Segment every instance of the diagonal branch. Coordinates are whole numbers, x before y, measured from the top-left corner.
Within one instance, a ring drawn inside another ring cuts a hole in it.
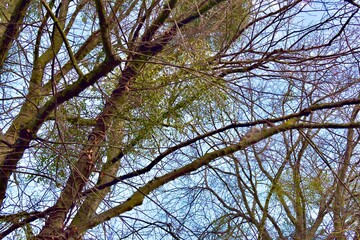
[[[30,6],[31,0],[19,0],[17,4],[14,9],[9,22],[3,35],[0,40],[0,69],[2,69],[3,65],[13,41],[17,38],[17,36],[20,32],[20,27],[23,20],[26,14],[28,7]]]
[[[250,145],[260,141],[280,132],[288,130],[296,123],[297,119],[291,119],[275,128],[265,130],[249,138],[243,140],[236,144],[209,153],[178,169],[159,177],[154,178],[154,179],[138,189],[124,202],[119,205],[96,216],[88,222],[84,222],[78,226],[78,230],[80,233],[101,223],[111,218],[131,210],[137,206],[141,205],[146,197],[153,191],[162,186],[178,178],[195,171],[208,164],[212,161],[222,156],[228,155],[240,150],[244,149]]]
[[[71,61],[76,71],[80,77],[84,75],[83,74],[78,65],[75,57],[73,51],[72,53],[71,47],[67,39],[66,35],[62,29],[60,24],[59,21],[55,15],[51,10],[47,3],[43,0],[41,0],[41,1],[43,5],[46,9],[50,15],[60,34],[64,42],[69,55]]]

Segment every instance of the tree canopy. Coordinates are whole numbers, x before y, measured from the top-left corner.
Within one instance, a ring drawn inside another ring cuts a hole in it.
[[[359,163],[360,57],[359,4],[354,1],[256,0],[150,0],[135,1],[123,0],[16,0],[0,2],[0,84],[1,94],[0,123],[0,238],[19,239],[324,239],[360,239],[360,170]]]

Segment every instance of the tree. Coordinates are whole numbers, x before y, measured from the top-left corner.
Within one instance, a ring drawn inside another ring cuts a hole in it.
[[[342,239],[359,237],[360,217],[358,143],[359,81],[358,4],[351,1],[329,1],[320,3],[307,1],[248,1],[244,0],[162,1],[120,1],[86,0],[36,1],[18,0],[15,5],[0,6],[0,20],[5,19],[0,42],[0,75],[2,94],[0,160],[1,237],[14,237],[30,239],[124,239],[128,238],[223,239]]]

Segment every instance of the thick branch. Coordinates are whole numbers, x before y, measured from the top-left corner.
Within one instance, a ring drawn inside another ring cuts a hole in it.
[[[99,19],[99,23],[101,32],[101,36],[104,48],[105,53],[107,58],[112,59],[114,55],[111,42],[110,33],[109,22],[106,16],[106,12],[102,0],[95,0],[96,8],[98,15]]]
[[[2,69],[3,65],[13,41],[16,39],[21,29],[21,25],[26,14],[28,7],[30,6],[31,0],[19,0],[12,13],[10,21],[8,24],[4,33],[0,40],[0,70]]]

